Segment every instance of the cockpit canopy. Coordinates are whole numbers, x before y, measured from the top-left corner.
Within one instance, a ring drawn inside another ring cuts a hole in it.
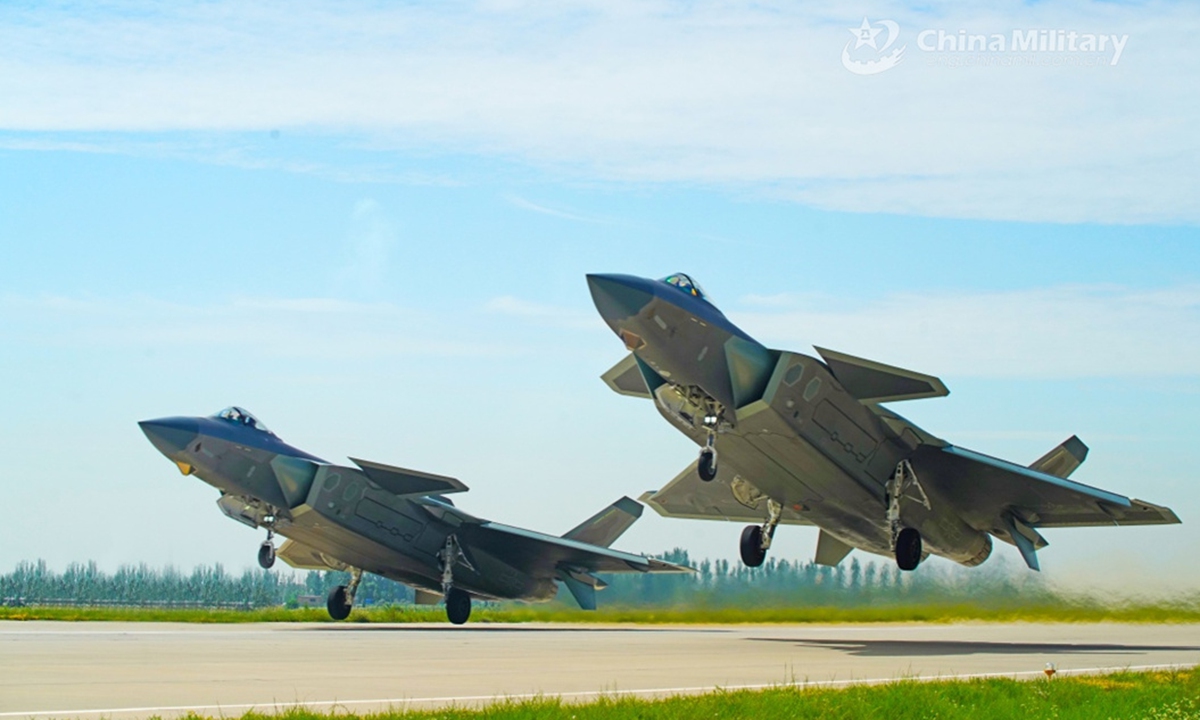
[[[214,417],[232,423],[244,426],[262,432],[272,435],[275,435],[251,413],[245,409],[235,406],[231,406],[217,413]]]
[[[711,303],[707,295],[696,281],[689,276],[683,273],[675,273],[662,279],[662,282],[673,286],[686,293]]]

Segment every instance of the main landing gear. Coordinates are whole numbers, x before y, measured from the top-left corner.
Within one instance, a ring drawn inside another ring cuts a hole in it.
[[[922,542],[920,534],[916,529],[906,527],[900,530],[894,542],[894,552],[898,567],[902,570],[907,571],[914,570],[920,562],[922,551]]]
[[[899,568],[904,571],[914,570],[920,563],[923,553],[923,545],[920,533],[914,528],[903,526],[900,516],[900,503],[906,497],[919,502],[927,509],[931,508],[929,500],[908,460],[902,460],[898,465],[888,485],[888,504],[887,517],[889,525],[892,549]]]
[[[452,624],[461,625],[467,622],[471,613],[471,598],[469,594],[453,585],[453,569],[458,560],[466,560],[455,536],[449,535],[442,549],[439,553],[439,559],[442,569],[442,586],[444,595],[447,618]]]
[[[363,576],[363,570],[356,568],[351,568],[351,579],[349,585],[340,585],[334,588],[330,593],[327,600],[327,609],[331,617],[335,620],[345,620],[351,612],[355,595]]]
[[[773,535],[781,519],[782,513],[782,506],[776,501],[768,499],[768,518],[762,526],[754,525],[747,526],[742,533],[740,543],[740,553],[743,563],[749,567],[758,567],[762,565],[772,542]]]
[[[257,556],[258,564],[264,569],[269,569],[274,565],[276,557],[276,550],[273,544],[275,517],[274,515],[268,515],[263,518],[262,524],[267,530],[267,538],[259,548]]]
[[[452,624],[461,625],[467,622],[471,613],[471,599],[469,594],[458,588],[451,587],[447,592],[445,598],[445,603],[447,618]]]

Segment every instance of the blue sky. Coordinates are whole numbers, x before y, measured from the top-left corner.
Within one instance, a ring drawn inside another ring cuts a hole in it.
[[[586,3],[546,6],[513,2],[429,7],[185,4],[166,9],[127,4],[0,8],[0,196],[0,357],[5,508],[0,516],[0,566],[43,556],[59,567],[72,560],[250,564],[258,536],[218,515],[212,489],[177,475],[136,430],[137,419],[246,405],[287,440],[332,460],[352,455],[459,476],[473,488],[464,505],[490,518],[560,532],[612,499],[662,485],[694,457],[694,449],[643,403],[610,394],[598,379],[623,350],[592,310],[585,272],[692,273],[732,319],[768,345],[807,352],[813,343],[940,375],[954,394],[897,408],[935,433],[978,450],[1028,462],[1075,431],[1093,448],[1078,480],[1175,507],[1184,527],[1048,532],[1047,576],[1087,587],[1138,580],[1194,588],[1200,502],[1189,452],[1200,423],[1200,235],[1197,231],[1197,99],[1177,91],[1199,62],[1175,49],[1198,16],[1188,5],[997,4],[988,9],[880,4],[837,14],[811,6]],[[1042,26],[1131,36],[1117,66],[945,68],[916,50],[916,30],[942,27],[992,33]],[[649,552],[682,545],[700,555],[734,557],[739,526],[645,518],[622,544]],[[847,73],[837,56],[862,17],[896,19],[910,45],[901,65],[871,78]],[[772,552],[807,559],[816,537],[790,528]]]

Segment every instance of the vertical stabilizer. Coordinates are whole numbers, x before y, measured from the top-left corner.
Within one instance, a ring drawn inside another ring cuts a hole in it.
[[[1062,478],[1068,478],[1086,459],[1088,452],[1088,448],[1078,437],[1074,435],[1050,451],[1029,466],[1031,469]]]
[[[630,498],[624,497],[593,516],[561,537],[607,548],[621,536],[642,514],[643,506]]]

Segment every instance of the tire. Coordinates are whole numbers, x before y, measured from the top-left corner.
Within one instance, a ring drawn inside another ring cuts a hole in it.
[[[260,546],[258,553],[258,564],[264,569],[270,569],[274,565],[276,557],[276,552],[274,546],[267,541]]]
[[[452,624],[459,625],[465,624],[469,619],[471,612],[471,599],[468,593],[457,588],[452,587],[447,594],[445,602],[447,618]]]
[[[335,587],[330,593],[327,602],[327,609],[332,619],[340,621],[346,619],[350,614],[352,607],[347,601],[346,593],[347,587],[343,585]]]
[[[920,562],[922,554],[922,541],[919,532],[912,528],[903,528],[897,536],[895,553],[898,567],[904,571],[914,570]]]
[[[700,451],[698,464],[697,468],[700,479],[705,482],[710,482],[716,478],[718,470],[716,455],[713,450],[706,448]]]
[[[762,565],[768,552],[762,548],[762,528],[757,525],[748,525],[742,532],[740,543],[740,552],[743,563],[749,567],[758,567]]]

